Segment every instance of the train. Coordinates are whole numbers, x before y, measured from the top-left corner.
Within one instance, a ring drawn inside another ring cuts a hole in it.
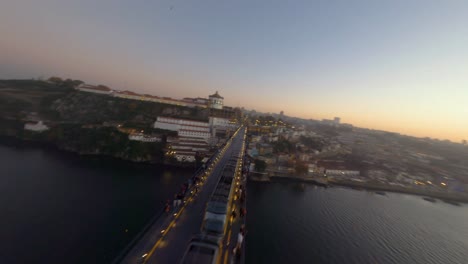
[[[223,169],[219,180],[216,187],[211,195],[206,207],[200,234],[192,238],[186,250],[180,264],[207,263],[214,264],[218,263],[218,259],[220,254],[220,249],[226,230],[228,222],[232,216],[231,208],[236,186],[235,182],[235,178],[238,156],[232,156]]]

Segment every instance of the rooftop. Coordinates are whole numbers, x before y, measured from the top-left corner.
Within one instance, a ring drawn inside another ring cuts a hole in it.
[[[81,89],[87,89],[94,90],[105,91],[110,92],[111,90],[111,89],[105,86],[101,85],[97,86],[89,85],[82,85],[78,88]]]
[[[223,97],[219,95],[218,91],[216,91],[216,93],[212,95],[208,96],[211,98],[212,97],[216,98],[225,99]]]

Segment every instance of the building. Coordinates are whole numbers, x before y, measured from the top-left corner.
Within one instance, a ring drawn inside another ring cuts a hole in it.
[[[209,96],[209,108],[218,109],[223,109],[223,102],[224,98],[218,94],[218,91],[216,91],[216,93],[212,95]]]
[[[305,153],[302,153],[298,155],[299,160],[302,161],[306,162],[309,161],[310,157],[309,154]]]
[[[265,155],[272,154],[273,152],[273,148],[270,144],[260,143],[261,144],[257,144],[258,150],[259,155]]]
[[[328,169],[324,171],[327,176],[360,176],[360,171],[355,170],[337,169]]]
[[[339,125],[340,123],[340,117],[334,117],[333,122],[336,124],[334,125]]]
[[[211,133],[208,131],[202,131],[186,129],[180,129],[178,132],[178,136],[183,137],[187,137],[202,138],[207,140],[211,137]]]
[[[49,129],[49,127],[42,123],[44,122],[40,121],[36,123],[29,122],[24,125],[24,129],[36,132],[41,132],[45,131]]]
[[[318,172],[322,172],[323,173],[327,176],[346,176],[351,177],[360,176],[360,170],[359,170],[355,167],[351,166],[347,164],[343,161],[325,160],[320,160],[318,161],[317,162],[317,166]]]
[[[209,116],[209,123],[211,127],[218,128],[237,128],[237,124],[235,121],[228,118],[219,117],[215,117],[211,116],[210,118]]]
[[[85,84],[80,84],[76,89],[80,91],[87,92],[110,95],[112,92],[113,91],[109,88],[105,86],[101,85],[96,86]]]
[[[210,95],[208,99],[199,97],[195,98],[185,98],[181,100],[175,99],[168,97],[163,97],[155,96],[147,94],[140,94],[130,91],[123,91],[113,90],[108,87],[101,85],[95,86],[87,84],[81,84],[75,88],[80,91],[87,92],[110,95],[116,97],[134,100],[154,102],[160,103],[195,108],[193,107],[207,108],[221,110],[225,109],[230,116],[236,111],[229,107],[224,107],[223,102],[224,98],[216,91],[216,94]],[[223,112],[224,116],[227,114]]]
[[[181,137],[187,137],[200,138],[205,139],[207,142],[211,136],[210,126],[208,122],[197,121],[191,120],[159,116],[154,124],[154,128],[173,131],[177,131],[178,135]]]
[[[185,98],[181,100],[185,102],[192,103],[202,105],[205,107],[208,105],[209,101],[207,98],[202,98],[199,97],[195,98]]]
[[[179,136],[180,137],[167,137],[167,150],[166,155],[171,155],[176,158],[177,161],[182,162],[195,162],[197,155],[204,157],[212,155],[211,154],[209,146],[205,140],[198,138],[183,137]]]
[[[139,141],[144,142],[161,142],[162,140],[163,139],[159,136],[153,136],[147,135],[140,133],[136,133],[132,134],[129,134],[129,140]]]
[[[308,173],[311,174],[317,171],[317,167],[315,163],[314,165],[312,162],[312,164],[308,164]]]

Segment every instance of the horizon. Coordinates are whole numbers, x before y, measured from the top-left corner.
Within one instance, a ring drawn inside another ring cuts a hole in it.
[[[406,135],[450,140],[458,143],[468,137],[468,110],[465,104],[468,97],[468,52],[467,3],[430,1],[395,1],[391,3],[379,4],[363,0],[350,4],[340,1],[326,3],[303,1],[288,4],[284,1],[269,1],[264,5],[247,1],[207,1],[188,3],[173,0],[154,3],[128,3],[58,2],[10,1],[0,11],[0,34],[10,36],[0,43],[0,79],[36,78],[42,76],[55,76],[82,80],[87,83],[102,84],[117,89],[177,98],[207,96],[217,90],[224,96],[226,105],[264,112],[278,113],[283,110],[286,115],[307,119],[328,119],[338,116],[345,122],[360,127],[399,133]]]

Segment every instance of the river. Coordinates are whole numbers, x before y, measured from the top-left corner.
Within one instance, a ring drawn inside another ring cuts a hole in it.
[[[54,150],[26,147],[0,146],[0,231],[0,263],[110,263],[153,216],[161,211],[166,200],[172,196],[183,182],[190,177],[191,172],[187,170],[129,163],[113,159],[85,157]]]
[[[153,216],[161,211],[165,202],[192,173],[187,170],[129,163],[111,159],[83,157],[63,152],[32,147],[0,146],[0,263],[110,263]],[[389,193],[383,195],[343,188],[324,188],[300,184],[248,182],[247,246],[246,264],[270,263],[468,263],[468,205],[455,206],[441,202],[431,203],[417,196]]]
[[[423,264],[442,263],[468,263],[468,205],[456,206],[440,202],[432,203],[424,200],[419,196],[391,193],[384,195],[344,188],[325,188],[309,185],[297,184],[248,182],[248,203],[246,247],[246,263],[400,263],[419,263]]]

